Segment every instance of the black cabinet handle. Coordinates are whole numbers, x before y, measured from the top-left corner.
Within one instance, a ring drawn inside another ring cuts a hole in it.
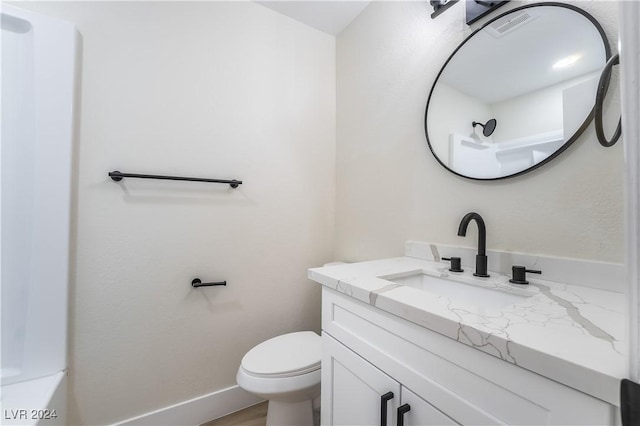
[[[411,408],[409,404],[406,403],[402,405],[397,409],[397,426],[404,426],[404,414],[410,411]]]
[[[388,401],[394,398],[394,396],[393,392],[387,392],[381,396],[381,416],[380,425],[383,426],[387,426],[387,411]]]
[[[621,382],[620,391],[621,417],[623,426],[631,426],[640,424],[640,407],[638,407],[637,401],[640,400],[640,384],[624,378]]]

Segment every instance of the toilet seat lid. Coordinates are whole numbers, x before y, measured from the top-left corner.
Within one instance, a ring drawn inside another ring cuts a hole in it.
[[[319,369],[321,361],[321,338],[316,333],[308,331],[285,334],[275,337],[259,344],[246,353],[241,362],[242,368],[251,374],[259,376],[288,377],[304,374]]]

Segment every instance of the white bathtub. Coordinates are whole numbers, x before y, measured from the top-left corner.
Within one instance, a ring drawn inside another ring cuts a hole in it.
[[[1,281],[0,301],[1,329],[1,368],[0,423],[5,424],[66,424],[66,389],[69,247],[71,197],[72,149],[76,51],[76,30],[68,23],[6,5],[0,7],[2,36],[2,105],[0,165],[1,257],[0,269]],[[46,411],[55,409],[55,415]]]

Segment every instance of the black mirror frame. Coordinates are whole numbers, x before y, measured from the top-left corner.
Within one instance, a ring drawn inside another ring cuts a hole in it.
[[[554,2],[545,2],[543,3],[534,3],[518,7],[501,14],[487,22],[479,28],[474,31],[460,43],[445,62],[438,73],[432,85],[427,102],[424,119],[425,133],[428,146],[432,154],[440,165],[450,172],[456,175],[467,179],[479,181],[492,181],[505,179],[515,177],[535,170],[554,159],[567,149],[570,145],[578,139],[590,124],[594,117],[595,103],[589,114],[583,123],[573,135],[559,148],[552,154],[543,160],[526,169],[513,174],[492,178],[480,178],[467,176],[454,171],[441,161],[433,149],[429,136],[427,121],[427,117],[432,96],[436,85],[441,75],[451,60],[460,49],[473,37],[480,31],[495,21],[513,12],[534,7],[549,6],[560,7],[574,11],[584,16],[595,26],[602,38],[605,50],[605,62],[608,62],[611,57],[611,49],[607,38],[603,28],[597,20],[590,14],[582,9],[569,4]]]

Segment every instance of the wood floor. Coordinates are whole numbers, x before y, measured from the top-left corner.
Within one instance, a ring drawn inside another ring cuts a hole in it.
[[[261,403],[237,412],[215,420],[206,423],[200,426],[266,426],[266,420],[268,401],[266,401]]]

